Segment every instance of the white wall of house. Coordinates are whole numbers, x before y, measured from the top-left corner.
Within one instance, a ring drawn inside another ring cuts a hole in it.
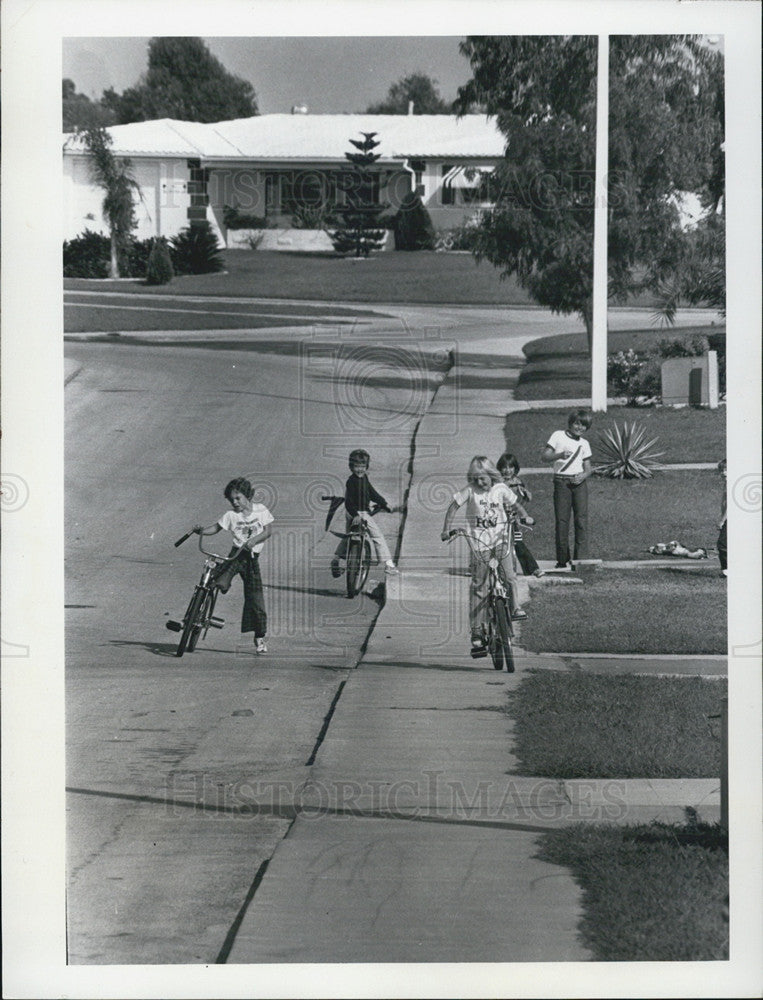
[[[137,223],[135,235],[139,240],[159,235],[172,236],[188,225],[187,210],[191,201],[188,192],[189,172],[186,161],[180,159],[136,158],[131,160],[131,171],[141,191],[134,198]],[[102,214],[103,190],[94,184],[91,177],[89,158],[83,155],[65,155],[63,165],[64,239],[72,239],[87,229],[108,235],[108,225]]]

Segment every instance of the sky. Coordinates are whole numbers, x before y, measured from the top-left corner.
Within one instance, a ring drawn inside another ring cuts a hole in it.
[[[458,52],[459,35],[419,37],[254,37],[203,38],[212,53],[233,74],[249,81],[256,91],[259,113],[289,113],[294,104],[304,104],[314,113],[362,112],[368,105],[384,98],[391,84],[417,71],[436,79],[441,96],[449,101],[455,98],[458,87],[470,79],[469,61]],[[120,93],[134,84],[147,68],[148,37],[80,37],[62,39],[63,77],[72,79],[78,91],[96,100],[110,86]]]

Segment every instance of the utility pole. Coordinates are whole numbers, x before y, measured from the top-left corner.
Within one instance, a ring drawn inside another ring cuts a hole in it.
[[[609,35],[600,35],[598,39],[596,123],[595,193],[594,216],[593,287],[591,361],[591,407],[594,412],[607,412],[607,358],[608,250],[607,234],[608,216],[607,181],[608,174],[609,100]]]

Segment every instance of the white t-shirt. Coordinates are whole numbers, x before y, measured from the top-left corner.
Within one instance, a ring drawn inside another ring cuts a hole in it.
[[[459,507],[466,503],[466,520],[472,534],[478,535],[484,543],[497,542],[504,533],[507,520],[505,505],[512,506],[517,502],[517,495],[504,483],[497,483],[484,493],[476,492],[471,485],[454,495],[453,499]]]
[[[554,475],[571,476],[578,475],[584,471],[583,463],[586,458],[591,458],[592,454],[589,442],[581,437],[576,440],[565,430],[559,430],[552,434],[547,443],[555,452],[564,452],[565,458],[554,461]]]
[[[234,545],[239,546],[244,545],[249,538],[260,533],[265,526],[273,522],[273,516],[263,504],[253,503],[250,513],[246,514],[239,511],[229,510],[224,513],[218,521],[219,526],[232,534]],[[252,552],[257,553],[262,549],[264,541],[253,547]]]

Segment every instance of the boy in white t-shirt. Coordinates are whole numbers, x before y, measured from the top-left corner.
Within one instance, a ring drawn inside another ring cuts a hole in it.
[[[591,466],[592,451],[589,442],[581,436],[591,425],[593,416],[586,410],[577,410],[568,415],[568,429],[555,431],[549,439],[541,455],[542,462],[554,462],[554,493],[556,568],[565,568],[570,562],[569,538],[570,514],[574,517],[574,559],[588,559],[588,493],[587,480],[592,471]]]
[[[459,508],[466,505],[466,519],[470,533],[485,552],[486,558],[478,558],[472,553],[470,560],[471,577],[470,600],[471,647],[473,655],[481,655],[485,645],[484,627],[488,574],[488,555],[493,545],[500,558],[501,569],[509,590],[513,620],[525,620],[527,616],[520,606],[512,549],[504,544],[511,510],[516,508],[522,516],[527,516],[516,495],[504,482],[495,465],[486,456],[474,456],[467,472],[468,486],[454,495],[446,512],[441,538],[445,542],[449,537],[453,519]]]
[[[267,653],[266,639],[267,621],[259,564],[259,555],[265,541],[271,536],[273,516],[264,505],[252,502],[253,488],[246,478],[235,478],[226,485],[224,493],[232,508],[224,513],[215,524],[207,527],[195,526],[193,532],[203,535],[213,535],[222,530],[230,531],[233,539],[232,555],[240,549],[237,556],[216,574],[215,581],[222,594],[227,592],[235,575],[242,576],[244,591],[244,603],[241,626],[241,633],[254,632],[255,653]]]

